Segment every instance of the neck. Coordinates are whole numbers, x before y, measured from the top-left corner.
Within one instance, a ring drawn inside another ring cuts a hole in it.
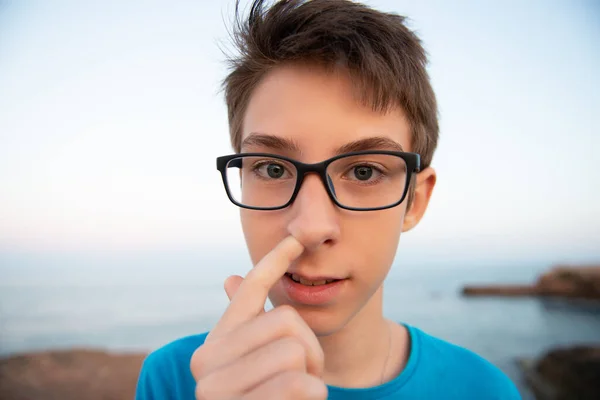
[[[398,365],[398,355],[404,360],[406,352],[407,343],[398,343],[398,327],[392,327],[392,323],[383,318],[383,289],[381,286],[363,308],[340,330],[333,334],[319,338],[325,357],[325,369],[323,378],[328,385],[352,388],[379,386],[384,381],[389,380],[390,370],[394,378],[404,365]]]

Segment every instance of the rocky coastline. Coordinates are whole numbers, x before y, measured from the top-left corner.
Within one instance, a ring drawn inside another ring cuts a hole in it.
[[[528,385],[538,400],[567,400],[571,399],[588,400],[600,399],[600,331],[597,344],[585,346],[574,346],[551,349],[537,359],[532,360],[524,359],[518,360],[519,366]],[[600,305],[600,266],[558,266],[539,276],[534,284],[526,285],[493,285],[465,286],[462,290],[463,296],[500,296],[511,297],[532,296],[542,298],[564,299],[571,302],[575,300],[580,301],[590,302]]]
[[[600,345],[598,346],[576,346],[553,349],[545,354],[537,360],[528,360],[524,359],[518,360],[519,365],[524,377],[525,381],[538,400],[596,400],[600,398]]]
[[[138,353],[115,353],[98,350],[71,349],[15,355],[0,360],[0,399],[7,400],[70,400],[78,399],[95,400],[110,400],[133,399],[139,371],[146,354]]]
[[[584,267],[566,266],[558,266],[541,275],[534,284],[500,285],[470,285],[463,287],[462,292],[463,296],[522,296],[555,297],[570,299],[582,299],[600,301],[600,266],[588,266]]]

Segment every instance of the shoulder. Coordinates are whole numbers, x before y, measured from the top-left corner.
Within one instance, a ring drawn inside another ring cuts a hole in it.
[[[136,391],[136,400],[190,398],[195,388],[194,380],[189,367],[191,358],[195,350],[204,343],[207,333],[184,337],[167,344],[152,352],[145,358],[140,371]]]
[[[419,358],[419,369],[429,379],[433,379],[443,386],[446,393],[453,393],[453,398],[506,399],[513,400],[522,399],[515,385],[498,367],[472,351],[428,334],[414,327],[408,327],[411,337]]]
[[[189,364],[189,359],[197,348],[203,344],[208,333],[207,332],[201,334],[188,336],[178,339],[163,346],[149,354],[146,358],[143,366],[149,368],[154,368],[174,363],[179,363],[182,359],[189,358],[186,360]]]

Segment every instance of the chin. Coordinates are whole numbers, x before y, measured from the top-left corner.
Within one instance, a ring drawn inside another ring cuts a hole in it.
[[[278,296],[273,296],[270,300],[274,307],[284,305],[288,305],[294,308],[315,334],[318,337],[323,337],[331,335],[341,330],[347,323],[350,318],[347,311],[340,309],[339,305],[334,304],[323,306],[313,306],[293,304],[286,299],[281,302]]]

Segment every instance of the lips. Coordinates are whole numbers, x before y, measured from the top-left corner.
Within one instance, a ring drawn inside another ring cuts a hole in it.
[[[340,279],[337,278],[329,277],[314,277],[310,278],[299,274],[293,273],[286,273],[286,275],[292,279],[295,283],[300,283],[307,286],[319,286],[332,283]]]
[[[304,305],[323,306],[332,302],[337,298],[342,295],[348,286],[349,279],[345,278],[341,278],[321,276],[308,277],[293,272],[284,274],[281,280],[282,288],[287,297],[293,304]]]

